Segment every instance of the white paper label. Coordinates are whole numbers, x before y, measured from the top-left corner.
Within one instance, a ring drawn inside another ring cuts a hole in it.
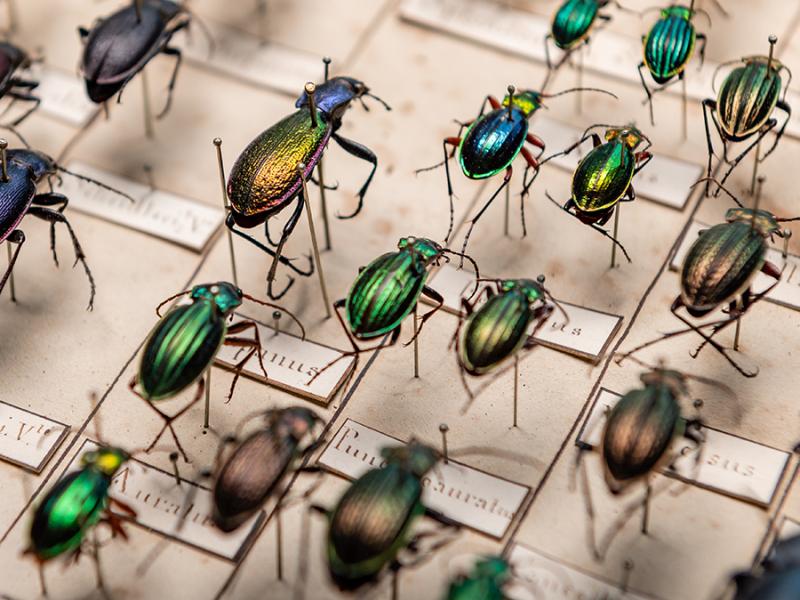
[[[623,320],[621,316],[609,314],[561,301],[560,303],[569,317],[568,322],[562,312],[556,309],[537,333],[535,339],[544,346],[576,355],[596,363],[601,359],[611,340],[617,332]],[[444,300],[443,309],[453,314],[462,315],[461,299],[469,296],[474,289],[475,278],[473,273],[466,269],[460,270],[453,266],[445,264],[436,271],[429,281],[429,286],[441,294]]]
[[[226,559],[234,561],[244,545],[253,534],[265,516],[264,512],[257,513],[233,532],[226,533],[216,528],[212,521],[213,503],[212,492],[187,480],[181,479],[181,486],[177,485],[174,475],[132,458],[125,464],[113,479],[109,492],[110,496],[136,511],[135,522],[144,527]],[[79,468],[81,456],[87,451],[96,450],[99,445],[87,439],[67,469],[72,470]],[[129,515],[111,504],[110,509],[121,518],[130,519]],[[190,495],[191,487],[197,488]],[[178,529],[180,520],[183,525]]]
[[[265,41],[252,34],[212,21],[206,21],[215,45],[213,51],[209,51],[208,41],[205,36],[199,35],[184,38],[183,51],[186,58],[201,66],[208,66],[221,73],[240,78],[252,83],[282,92],[298,96],[302,93],[304,84],[310,81],[314,82],[320,80],[323,74],[323,64],[320,56]]]
[[[508,596],[513,600],[536,600],[540,598],[571,600],[601,598],[608,600],[630,599],[635,600],[645,600],[650,597],[631,592],[622,592],[620,588],[544,555],[532,549],[517,543],[513,547],[509,557],[516,581],[508,591]]]
[[[530,488],[485,473],[450,460],[447,464],[441,461],[421,480],[424,489],[422,501],[426,508],[469,527],[499,539],[503,537]],[[352,420],[347,419],[318,460],[319,464],[350,479],[356,479],[368,471],[382,466],[381,448],[402,445],[401,441]]]
[[[41,99],[40,110],[49,115],[77,127],[84,127],[99,108],[89,100],[83,80],[73,73],[65,72],[49,66],[39,67],[34,66],[31,79],[39,81],[39,86],[32,93]]]
[[[0,400],[0,458],[38,474],[42,471],[50,458],[69,432],[69,426],[6,403]]]
[[[158,190],[81,163],[70,163],[69,170],[90,177],[130,195],[135,202],[91,183],[67,175],[63,175],[63,184],[58,191],[70,198],[70,207],[90,215],[173,242],[197,252],[201,252],[224,221],[224,210],[167,192]]]
[[[693,442],[676,438],[671,451],[680,456],[674,463],[675,470],[664,469],[663,474],[681,479],[694,484],[764,506],[769,505],[788,463],[789,453],[711,428],[702,427],[700,431],[706,437],[698,452]],[[595,447],[600,446],[606,411],[614,406],[621,396],[602,388],[579,436],[579,440]]]
[[[790,254],[784,260],[781,250],[771,247],[767,251],[765,258],[783,272],[780,282],[764,299],[771,302],[800,311],[800,257]],[[670,264],[671,270],[680,271],[686,255],[701,231],[711,227],[699,221],[693,221],[690,225]],[[762,292],[774,283],[774,279],[760,272],[755,277],[752,283],[752,290],[756,293]]]
[[[355,357],[342,355],[341,351],[280,331],[276,336],[275,329],[256,322],[258,328],[262,346],[262,358],[268,377],[266,379],[255,354],[245,365],[243,373],[250,377],[298,394],[324,404],[329,403],[340,386],[355,367]],[[216,362],[227,368],[232,368],[242,360],[251,349],[223,345],[217,353]],[[310,382],[313,377],[329,365],[331,366]],[[247,320],[242,314],[236,318]],[[330,363],[341,358],[334,364]]]
[[[787,517],[783,519],[779,533],[779,539],[783,540],[800,535],[800,522],[799,522]]]

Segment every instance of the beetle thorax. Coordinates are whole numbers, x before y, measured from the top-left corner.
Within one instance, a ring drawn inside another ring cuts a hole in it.
[[[754,228],[762,237],[767,238],[780,231],[780,227],[776,218],[771,212],[759,209],[758,211],[748,208],[738,208],[730,208],[726,213],[726,221],[730,223],[737,222],[752,224]]]
[[[192,290],[191,297],[194,300],[205,300],[214,303],[222,314],[227,314],[239,307],[242,303],[243,294],[241,290],[232,284],[225,282],[219,282],[211,284],[203,284],[195,286]]]
[[[693,11],[689,7],[681,5],[673,5],[669,7],[662,10],[661,14],[662,18],[677,17],[682,18],[688,20],[693,16]]]

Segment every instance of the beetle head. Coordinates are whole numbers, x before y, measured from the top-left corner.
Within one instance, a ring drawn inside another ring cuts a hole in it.
[[[682,373],[678,371],[668,369],[662,366],[660,366],[649,371],[642,373],[640,379],[645,386],[664,386],[671,390],[673,396],[677,398],[688,395],[689,393],[686,376]]]
[[[223,314],[227,314],[231,311],[237,308],[242,304],[243,296],[243,291],[231,283],[225,282],[218,282],[211,284],[203,284],[193,287],[191,293],[191,298],[194,300],[202,299],[212,301]]]
[[[94,467],[109,477],[114,475],[118,470],[129,458],[129,454],[125,451],[119,448],[113,447],[101,447],[99,449],[85,452],[82,456],[80,462],[83,467]]]
[[[529,117],[539,109],[543,105],[542,101],[543,95],[539,92],[532,90],[526,90],[514,94],[513,99],[508,94],[503,98],[502,106],[507,107],[510,101],[515,108],[519,109],[524,114],[526,118]]]
[[[777,218],[771,212],[760,209],[756,210],[749,208],[734,207],[728,210],[725,217],[727,222],[742,222],[750,224],[765,238],[768,238],[775,234],[783,238],[783,234]]]
[[[649,139],[637,128],[633,124],[620,127],[616,127],[608,129],[605,134],[605,139],[608,141],[619,139],[632,150],[636,149],[642,142]]]
[[[421,478],[435,465],[440,456],[436,450],[426,445],[412,439],[408,444],[402,446],[392,447],[386,447],[381,450],[381,455],[388,464],[395,464]]]
[[[426,238],[417,238],[413,236],[410,236],[399,239],[398,246],[399,250],[409,249],[420,254],[427,260],[435,258],[442,254],[443,248],[438,243]]]
[[[696,11],[687,6],[675,4],[666,8],[661,11],[661,18],[677,17],[688,20],[690,19]]]
[[[277,418],[278,424],[286,429],[292,437],[298,442],[304,438],[314,427],[320,420],[319,416],[314,412],[304,407],[294,406],[279,411]]]
[[[474,578],[485,578],[495,580],[501,582],[507,579],[510,575],[510,566],[506,560],[499,556],[486,556],[477,561],[473,569],[472,574]]]
[[[770,64],[770,57],[763,55],[752,55],[741,59],[747,65],[753,64],[766,66]],[[786,68],[784,64],[780,62],[776,57],[772,57],[771,62],[771,72],[775,74],[779,73],[782,69]]]

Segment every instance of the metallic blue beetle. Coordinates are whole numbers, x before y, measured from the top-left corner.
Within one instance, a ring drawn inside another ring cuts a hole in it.
[[[762,562],[760,575],[745,573],[737,574],[734,578],[736,586],[736,593],[733,600],[794,600],[800,597],[800,534],[777,543],[771,555]]]

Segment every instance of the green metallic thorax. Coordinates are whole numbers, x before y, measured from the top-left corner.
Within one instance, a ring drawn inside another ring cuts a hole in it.
[[[780,97],[782,84],[780,73],[781,64],[774,60],[771,72],[767,67],[768,59],[761,57],[746,59],[745,65],[738,67],[729,73],[720,88],[717,99],[717,110],[720,126],[726,136],[732,141],[741,141],[759,130],[770,117]]]
[[[675,5],[663,10],[660,19],[653,25],[644,42],[644,61],[654,80],[661,85],[684,70],[693,53],[696,41],[696,31],[691,21],[692,11],[687,7]]]
[[[595,22],[599,9],[597,0],[566,0],[559,8],[553,18],[551,25],[551,32],[555,45],[563,50],[569,50],[577,46],[588,37]]]
[[[510,569],[508,563],[500,557],[487,557],[480,560],[468,576],[462,576],[451,583],[445,600],[502,600],[506,598],[503,588],[510,579]]]
[[[616,204],[625,194],[634,176],[636,159],[632,150],[621,138],[617,137],[606,143],[592,149],[581,161],[575,171],[572,182],[572,198],[578,210],[586,213],[601,212]]]

